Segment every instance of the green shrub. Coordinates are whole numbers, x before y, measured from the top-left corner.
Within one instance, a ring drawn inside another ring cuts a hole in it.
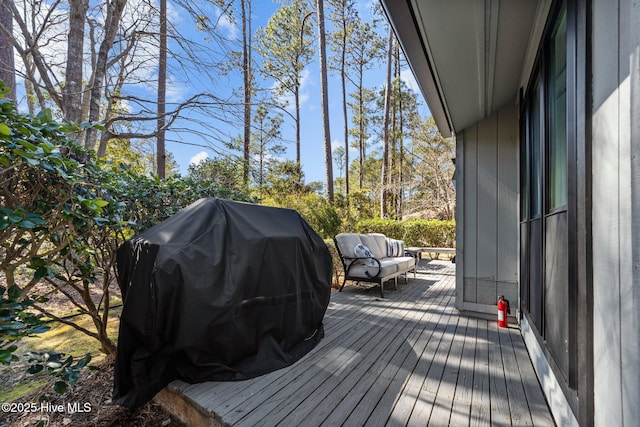
[[[342,262],[340,258],[333,239],[325,239],[325,243],[329,249],[332,259],[333,266],[332,277],[332,287],[335,289],[339,288],[342,282],[342,278],[344,275],[343,269]]]
[[[389,237],[405,241],[405,246],[442,247],[454,247],[455,243],[455,222],[442,220],[413,220],[401,222],[393,220],[372,219],[359,221],[355,227],[355,232],[360,233],[381,233]]]
[[[275,198],[266,198],[261,201],[266,205],[287,208],[296,210],[322,238],[326,239],[330,238],[339,233],[342,221],[336,209],[323,197],[315,193],[308,193],[304,194],[294,194],[282,196]]]
[[[355,231],[358,233],[381,233],[388,237],[401,240],[404,240],[405,231],[401,222],[395,220],[385,219],[369,219],[360,221],[356,224]]]

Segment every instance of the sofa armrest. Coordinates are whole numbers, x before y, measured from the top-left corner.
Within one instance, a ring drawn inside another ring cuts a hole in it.
[[[378,272],[374,275],[365,270],[365,275],[369,278],[374,278],[379,276],[382,270],[382,265],[379,259],[372,257],[361,257],[353,258],[343,257],[343,262],[345,270],[345,275],[348,276],[352,266],[358,265],[359,261],[370,260],[374,260],[377,264]],[[370,266],[375,268],[377,266]]]

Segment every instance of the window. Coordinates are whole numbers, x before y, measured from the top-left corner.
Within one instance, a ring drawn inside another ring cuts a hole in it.
[[[566,31],[567,21],[566,7],[563,7],[553,28],[549,44],[549,63],[547,92],[548,104],[548,144],[547,148],[548,158],[548,181],[547,185],[548,203],[547,207],[549,212],[567,205],[567,90],[566,65],[567,45]]]
[[[542,209],[542,197],[541,190],[542,184],[541,161],[541,152],[540,148],[541,140],[541,134],[540,130],[541,124],[540,120],[541,116],[540,111],[541,102],[540,91],[540,80],[538,75],[532,87],[531,103],[529,107],[530,122],[529,137],[529,147],[531,158],[531,164],[530,219],[535,219],[540,217]]]

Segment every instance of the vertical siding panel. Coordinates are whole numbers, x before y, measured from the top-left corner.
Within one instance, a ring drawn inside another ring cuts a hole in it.
[[[465,207],[464,214],[464,225],[465,233],[463,237],[464,241],[464,263],[463,267],[464,271],[464,301],[473,303],[477,302],[476,280],[477,276],[477,199],[478,151],[478,136],[477,125],[473,125],[466,129],[464,134],[465,138],[463,149],[464,151],[464,203]]]
[[[478,251],[477,255],[478,287],[478,304],[495,304],[497,297],[496,283],[497,265],[497,187],[497,145],[498,115],[494,114],[489,118],[478,123],[478,180],[477,243]]]
[[[465,130],[456,135],[456,162],[455,173],[456,185],[455,184],[456,207],[455,213],[456,227],[456,308],[462,310],[464,305],[465,287],[464,275],[465,255],[465,244],[464,237],[466,233],[464,217],[464,213],[467,209],[464,198],[465,190],[464,180],[466,175],[464,149],[465,145]]]
[[[592,124],[593,184],[593,210],[592,229],[593,237],[594,349],[594,425],[623,425],[622,384],[620,367],[621,331],[617,328],[612,328],[611,323],[620,324],[619,309],[620,302],[619,235],[619,178],[618,174],[619,158],[618,123],[619,112],[618,89],[618,31],[619,27],[618,16],[619,1],[593,0],[593,44],[592,48],[593,72],[593,120]]]
[[[497,198],[497,270],[498,294],[504,294],[510,301],[513,308],[519,307],[518,296],[518,272],[517,267],[519,246],[517,237],[519,232],[519,225],[517,208],[518,204],[518,156],[517,129],[518,124],[516,106],[501,109],[498,118],[498,140],[497,173],[498,177]]]
[[[621,297],[620,304],[621,334],[624,338],[621,343],[622,400],[623,422],[625,426],[637,425],[640,419],[640,363],[638,359],[640,352],[640,317],[639,313],[640,293],[637,271],[640,265],[636,264],[636,274],[634,278],[634,260],[638,262],[639,228],[638,193],[640,180],[638,166],[639,142],[640,98],[640,63],[640,35],[638,29],[640,25],[640,5],[630,0],[622,0],[620,10],[620,61],[619,70],[620,96],[619,100],[620,158],[619,174],[620,178],[620,289]]]

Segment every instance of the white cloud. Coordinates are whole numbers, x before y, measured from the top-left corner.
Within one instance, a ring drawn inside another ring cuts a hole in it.
[[[226,31],[229,38],[234,39],[238,39],[238,31],[239,33],[238,27],[234,21],[230,18],[228,14],[223,14],[221,10],[217,6],[216,8],[217,22],[217,26]]]
[[[310,98],[309,88],[312,84],[310,68],[306,68],[302,70],[300,77],[299,102],[301,108]],[[272,93],[276,100],[285,106],[285,108],[291,112],[295,109],[295,102],[294,95],[288,91],[280,95],[280,84],[277,82],[272,85],[271,89]]]
[[[191,158],[189,162],[190,165],[197,165],[209,158],[208,152],[202,151],[191,157]]]
[[[410,69],[406,69],[401,71],[400,76],[401,80],[413,91],[418,94],[420,93],[420,88],[417,82],[413,73]]]
[[[331,144],[331,149],[333,154],[337,148],[341,148],[344,149],[344,141],[340,141],[336,139],[334,139]],[[356,157],[358,153],[358,149],[352,146],[349,146],[349,155],[350,159],[353,159],[355,155]]]

